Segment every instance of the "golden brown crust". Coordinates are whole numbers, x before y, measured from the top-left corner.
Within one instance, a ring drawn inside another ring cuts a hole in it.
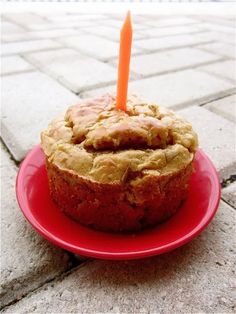
[[[53,121],[41,135],[41,145],[45,154],[51,195],[54,200],[63,211],[86,226],[90,226],[99,230],[120,232],[139,230],[162,221],[174,214],[187,194],[189,181],[193,168],[192,164],[197,145],[197,136],[189,123],[170,111],[155,104],[146,103],[135,96],[129,97],[126,112],[117,110],[115,106],[115,98],[109,94],[97,99],[87,101],[69,108],[64,116]]]
[[[50,191],[53,199],[64,212],[82,224],[96,229],[105,231],[122,232],[139,230],[156,224],[164,220],[173,215],[187,196],[189,180],[193,169],[192,162],[185,168],[176,173],[162,176],[146,176],[144,180],[138,180],[138,177],[134,178],[127,184],[122,185],[118,184],[107,184],[97,183],[78,176],[72,172],[61,169],[47,160],[47,167]]]

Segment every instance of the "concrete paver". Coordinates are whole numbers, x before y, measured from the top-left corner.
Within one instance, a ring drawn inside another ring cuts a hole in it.
[[[215,166],[219,173],[221,179],[228,179],[233,170],[235,169],[236,165],[235,154],[236,156],[236,139],[235,124],[201,107],[194,106],[194,107],[187,108],[178,112],[187,119],[191,123],[198,134],[199,138],[200,147],[207,153],[212,160]]]
[[[183,34],[191,34],[198,33],[205,30],[203,27],[194,25],[180,25],[175,27],[171,26],[154,28],[148,28],[144,30],[142,30],[142,34],[143,34],[147,37],[145,38],[152,37],[158,38],[160,37],[176,35]]]
[[[216,43],[203,44],[198,46],[200,48],[207,51],[220,55],[225,57],[234,58],[236,57],[236,53],[235,46],[230,44],[220,42],[216,42]]]
[[[152,19],[149,15],[144,22],[146,25],[156,27],[162,27],[171,26],[184,25],[197,24],[198,22],[198,20],[194,18],[189,17],[173,16],[166,17],[159,19],[155,17],[153,18]]]
[[[224,117],[233,122],[236,122],[236,96],[235,94],[227,97],[225,97],[220,99],[209,103],[204,106],[205,107],[210,110]]]
[[[158,38],[158,41],[156,38],[152,38],[139,40],[136,41],[133,46],[135,47],[144,49],[146,51],[155,51],[167,49],[171,49],[179,47],[185,47],[203,44],[204,43],[208,43],[213,41],[211,32],[207,32],[198,34],[198,33],[194,34],[194,36],[190,34],[185,34],[169,36],[162,37]]]
[[[215,61],[220,58],[213,54],[203,52],[198,49],[192,48],[181,48],[179,49],[159,52],[137,56],[133,56],[131,60],[131,71],[136,73],[143,77],[155,74],[169,72],[190,67],[194,67],[198,65]]]
[[[47,127],[48,123],[59,114],[63,113],[68,106],[78,102],[79,98],[77,97],[65,88],[44,74],[37,72],[31,72],[14,75],[6,76],[2,77],[2,102],[4,105],[2,109],[2,137],[16,160],[21,160],[27,152],[30,149],[39,142],[40,132]]]
[[[201,67],[199,69],[209,73],[211,74],[215,74],[220,77],[225,78],[230,80],[234,83],[236,83],[236,64],[234,60],[225,60],[227,61],[219,62]]]
[[[9,34],[7,35],[14,33],[21,33],[25,32],[24,28],[21,27],[15,24],[8,21],[2,21],[1,24],[1,30],[2,34]]]
[[[103,86],[108,83],[114,83],[117,78],[117,70],[113,67],[98,60],[85,56],[78,52],[72,49],[60,49],[56,50],[33,53],[26,56],[26,58],[41,69],[54,77],[64,85],[76,93],[82,90],[96,87]]]
[[[116,262],[108,261],[93,261],[85,264],[66,277],[45,286],[34,294],[27,297],[2,312],[5,313],[81,313],[161,313],[165,314],[174,313],[234,313],[235,287],[234,277],[235,273],[235,242],[232,235],[235,231],[235,226],[234,222],[236,213],[231,207],[222,202],[217,216],[208,228],[192,242],[172,252],[145,260]]]
[[[15,300],[19,299],[24,295],[29,292],[68,269],[69,265],[69,259],[67,254],[58,248],[50,244],[35,232],[32,228],[26,221],[21,213],[16,201],[15,190],[15,184],[17,169],[9,157],[6,151],[1,147],[1,182],[5,182],[1,186],[1,234],[4,235],[1,239],[1,290],[0,294],[1,300],[1,306],[6,305]]]
[[[101,60],[105,60],[113,58],[118,56],[119,50],[119,43],[103,38],[94,35],[90,35],[86,34],[88,35],[74,36],[73,36],[65,38],[61,38],[60,41],[62,43],[69,47],[75,48],[76,49],[80,52],[86,55],[97,58]],[[132,50],[133,54],[139,50],[134,48]]]
[[[156,102],[161,105],[174,108],[179,108],[187,105],[200,104],[216,98],[222,95],[232,92],[234,89],[234,85],[221,79],[215,77],[206,73],[191,69],[178,72],[143,79],[130,82],[129,87],[129,93],[138,93],[143,96],[147,100]],[[81,94],[81,97],[86,97],[97,96],[109,92],[115,92],[117,86],[108,86],[108,87],[85,92]]]
[[[52,40],[47,39],[43,39],[41,40],[36,40],[20,42],[4,43],[1,46],[1,54],[3,55],[7,55],[35,51],[53,48],[57,48],[61,47],[61,44]]]
[[[9,57],[3,57],[1,60],[1,74],[3,75],[15,73],[20,72],[29,71],[34,69],[35,68],[21,57],[19,56],[11,56]]]

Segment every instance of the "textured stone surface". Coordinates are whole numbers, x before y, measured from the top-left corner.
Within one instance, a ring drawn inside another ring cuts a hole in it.
[[[76,48],[77,49],[84,54],[104,60],[117,56],[119,51],[119,44],[115,42],[113,42],[104,38],[92,35],[85,35],[81,36],[74,36],[66,38],[61,39],[61,42],[65,44],[70,47]]]
[[[201,67],[199,69],[203,71],[207,72],[211,74],[215,74],[220,77],[228,79],[233,82],[236,83],[236,65],[235,61],[231,60],[226,60],[228,61],[219,62]]]
[[[216,113],[217,114],[219,114],[224,117],[233,122],[236,122],[236,95],[234,94],[235,95],[228,96],[212,102],[203,107],[205,107],[210,110]]]
[[[220,96],[233,90],[234,85],[223,80],[214,77],[214,76],[195,70],[186,70],[180,72],[172,73],[140,80],[130,82],[129,87],[130,93],[134,92],[143,95],[145,99],[156,102],[164,106],[178,108],[186,105],[202,103]],[[110,86],[108,87],[86,92],[81,95],[84,97],[97,96],[110,91],[114,92],[116,87],[114,86]]]
[[[74,50],[70,49],[59,49],[56,50],[41,52],[30,54],[27,57],[33,64],[37,65],[41,69],[54,77],[58,80],[64,85],[73,91],[78,92],[85,89],[93,88],[99,86],[103,86],[107,83],[115,83],[117,76],[117,71],[114,67],[92,58],[83,55]]]
[[[21,57],[19,56],[11,56],[9,57],[3,57],[1,60],[1,74],[3,75],[15,73],[25,71],[29,71],[34,69],[35,68]]]
[[[4,15],[7,19],[17,24],[26,28],[27,29],[34,29],[34,27],[40,27],[41,25],[45,25],[45,27],[50,27],[50,24],[46,18],[42,16],[42,17],[37,14],[33,13],[27,13],[25,12],[24,14],[16,13],[8,13]]]
[[[16,160],[20,160],[25,156],[26,152],[39,142],[39,136],[41,131],[46,128],[48,123],[59,114],[65,110],[68,106],[77,102],[78,98],[58,83],[41,73],[37,72],[30,72],[21,74],[6,76],[2,78],[2,137],[14,156]]]
[[[111,27],[106,25],[99,25],[95,27],[87,27],[86,30],[87,33],[92,34],[97,36],[106,38],[113,41],[119,42],[120,40],[120,31],[116,28]],[[134,40],[146,37],[140,32],[138,31],[133,31],[133,40]]]
[[[201,26],[191,25],[185,26],[179,25],[181,26],[174,26],[176,27],[171,26],[165,27],[160,27],[156,28],[150,27],[144,30],[142,30],[142,34],[143,34],[148,37],[156,37],[169,36],[189,33],[197,33],[203,30],[204,30]]]
[[[193,24],[198,22],[196,19],[188,17],[174,16],[168,16],[160,19],[156,18],[156,17],[152,19],[148,16],[144,22],[146,25],[155,27],[159,27],[174,26],[174,27],[178,25],[186,25]]]
[[[194,106],[180,111],[178,112],[184,117],[191,122],[199,137],[199,144],[212,160],[215,166],[219,172],[221,179],[227,179],[236,167],[235,154],[236,156],[236,141],[235,124],[201,107]]]
[[[215,42],[217,43],[213,43],[200,45],[198,47],[204,50],[220,55],[225,57],[234,58],[236,57],[236,53],[235,46],[230,44],[219,42]]]
[[[227,188],[222,189],[222,195],[223,199],[236,209],[236,181],[234,182],[226,187]]]
[[[131,70],[136,73],[137,73],[141,76],[146,76],[161,73],[173,71],[180,69],[183,69],[187,67],[193,67],[202,63],[211,62],[216,60],[220,58],[213,54],[206,53],[194,48],[184,48],[180,49],[166,51],[148,54],[137,56],[133,56],[131,60]]]
[[[205,32],[207,33],[202,33],[191,35],[192,34],[179,35],[162,37],[158,38],[158,41],[156,38],[144,39],[136,41],[133,45],[135,47],[141,48],[146,50],[147,51],[151,51],[167,49],[173,48],[182,47],[192,46],[204,43],[208,43],[212,41],[213,40],[210,32]]]
[[[3,34],[2,38],[5,42],[9,42],[22,41],[31,40],[57,38],[65,36],[77,35],[81,33],[81,32],[82,31],[74,29],[69,28],[65,29],[54,29],[39,31],[30,31],[22,33],[16,33],[4,35]]]
[[[106,60],[112,58],[117,57],[119,52],[119,43],[109,40],[108,39],[93,35],[81,35],[79,36],[73,36],[66,38],[61,38],[60,41],[62,43],[69,47],[75,48],[76,49],[82,53],[89,56],[97,58],[101,60]],[[132,53],[137,52],[137,49],[132,49]]]
[[[1,147],[1,182],[5,182],[1,186],[1,234],[4,235],[1,239],[1,290],[0,294],[1,300],[1,307],[14,300],[19,299],[25,294],[33,290],[47,281],[58,275],[69,267],[68,259],[68,255],[58,248],[51,245],[34,231],[26,221],[17,204],[15,194],[15,183],[17,168],[10,159],[7,152]]]
[[[1,54],[3,55],[7,55],[21,53],[34,51],[48,49],[53,48],[57,48],[61,46],[60,44],[54,41],[45,39],[46,40],[36,40],[20,42],[7,43],[3,43],[1,46]]]
[[[152,258],[136,261],[111,262],[113,261],[92,261],[79,268],[68,276],[51,284],[46,285],[41,289],[30,296],[25,298],[7,309],[4,313],[105,313],[161,313],[165,314],[174,313],[234,313],[235,309],[235,252],[235,242],[232,236],[235,232],[234,223],[236,212],[225,203],[221,203],[220,209],[211,225],[199,236],[190,243],[172,252]]]
[[[21,27],[13,23],[6,21],[2,21],[1,24],[1,30],[2,34],[8,34],[17,33],[21,33],[25,32],[24,28]]]

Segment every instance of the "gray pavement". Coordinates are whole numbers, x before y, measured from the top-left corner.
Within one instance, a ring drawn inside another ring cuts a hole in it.
[[[144,15],[134,16],[134,35],[129,89],[139,93],[148,99],[178,111],[191,122],[199,135],[200,145],[213,161],[218,171],[222,185],[222,199],[218,213],[208,228],[192,242],[172,252],[156,257],[138,261],[111,262],[84,259],[62,250],[50,244],[35,232],[23,217],[16,203],[14,185],[19,163],[33,146],[39,142],[39,134],[51,119],[82,98],[94,96],[109,91],[115,91],[119,34],[123,16],[103,14],[72,14],[73,12],[56,14],[28,13],[17,14],[9,13],[2,16],[1,56],[2,64],[1,178],[2,184],[1,217],[1,307],[3,313],[215,313],[236,313],[235,241],[236,201],[235,171],[236,167],[236,113],[235,20],[230,16],[166,16]]]

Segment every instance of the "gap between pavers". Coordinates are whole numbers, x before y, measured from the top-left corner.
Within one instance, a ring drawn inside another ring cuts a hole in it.
[[[235,242],[233,236],[235,229],[234,223],[236,212],[222,201],[220,207],[213,221],[202,234],[188,244],[171,252],[152,258],[135,261],[91,261],[78,268],[65,277],[45,285],[33,293],[3,311],[3,313],[81,313],[103,313],[107,312],[118,313],[147,313],[160,312],[164,314],[176,312],[181,313],[209,312],[220,313],[234,313],[235,287],[234,279],[235,257]]]

